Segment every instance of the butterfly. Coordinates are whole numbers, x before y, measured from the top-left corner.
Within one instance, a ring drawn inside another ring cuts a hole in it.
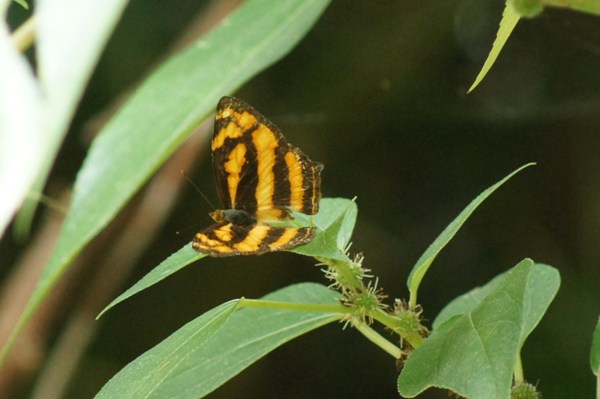
[[[282,226],[272,223],[293,220],[290,212],[294,211],[310,215],[318,214],[320,197],[320,175],[323,165],[312,161],[298,148],[287,142],[279,128],[244,101],[231,97],[222,97],[217,107],[211,148],[217,191],[224,208],[209,213],[215,223],[195,235],[192,245],[195,250],[216,257],[257,254],[286,249],[310,242],[316,234],[316,228]]]

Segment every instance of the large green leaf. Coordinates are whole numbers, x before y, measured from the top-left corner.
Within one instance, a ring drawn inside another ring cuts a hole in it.
[[[100,314],[100,316],[114,306],[143,290],[157,283],[190,264],[206,256],[193,250],[190,244],[186,245],[166,259],[131,287],[112,301]],[[340,228],[335,228],[335,221],[340,220],[339,224],[347,227],[343,231],[351,230],[356,217],[356,205],[351,201],[343,199],[333,199],[325,198],[321,200],[320,213],[313,218],[313,222],[320,230],[315,239],[319,242],[329,243],[330,240],[319,238],[319,236],[334,234],[339,234]],[[339,253],[334,245],[332,250],[331,245],[316,245],[311,248],[303,249],[308,246],[303,246],[292,249],[292,251],[309,256],[318,256],[314,253],[324,256],[328,254],[332,251],[334,255]],[[305,225],[308,225],[308,219],[301,219]]]
[[[144,398],[197,399],[213,391],[269,352],[302,334],[339,319],[340,315],[335,314],[247,308],[238,311],[230,317],[224,325],[215,323],[215,315],[221,320],[225,319],[225,313],[232,310],[232,301],[210,311],[185,326],[132,362],[111,379],[97,395],[96,399],[123,399]],[[264,297],[265,300],[317,304],[337,304],[339,294],[323,286],[312,283],[304,283],[287,287]],[[207,328],[207,320],[212,323]]]
[[[247,0],[216,28],[185,51],[167,61],[150,76],[104,129],[94,142],[75,184],[72,203],[53,255],[8,345],[4,347],[4,352],[26,321],[84,246],[107,224],[152,174],[214,108],[220,96],[230,93],[257,73],[287,53],[312,26],[328,4],[327,0],[293,0],[282,2],[274,2],[267,0]]]
[[[513,369],[519,352],[525,340],[541,319],[559,288],[560,280],[558,272],[549,266],[537,264],[527,258],[499,279],[490,281],[491,287],[483,287],[480,291],[487,292],[486,296],[473,300],[472,292],[466,295],[471,303],[469,307],[460,299],[453,302],[446,314],[454,316],[439,324],[422,345],[410,355],[398,380],[398,388],[401,395],[412,398],[432,386],[451,390],[467,398],[486,398],[509,399]]]
[[[417,305],[417,291],[422,280],[435,258],[454,236],[479,205],[493,193],[497,189],[513,176],[525,168],[534,164],[530,163],[523,166],[517,169],[501,180],[487,189],[476,197],[444,230],[427,249],[418,260],[411,271],[407,283],[410,294],[410,305],[413,307]]]

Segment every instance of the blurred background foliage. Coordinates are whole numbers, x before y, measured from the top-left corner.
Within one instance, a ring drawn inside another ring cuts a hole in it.
[[[391,298],[407,298],[405,281],[413,264],[432,241],[473,197],[514,169],[532,160],[538,163],[506,184],[479,209],[435,262],[419,291],[425,318],[431,320],[449,300],[505,271],[526,257],[555,266],[562,273],[562,288],[546,316],[523,350],[525,376],[541,390],[545,398],[592,397],[595,387],[589,368],[589,343],[600,308],[600,90],[600,18],[563,10],[545,10],[538,18],[520,21],[491,72],[472,94],[465,94],[490,51],[504,5],[501,1],[466,0],[404,1],[339,1],[334,1],[306,38],[288,56],[234,93],[279,125],[288,139],[326,167],[322,175],[324,197],[357,197],[359,216],[352,250],[365,252],[365,263]],[[112,310],[96,325],[101,328],[68,390],[68,398],[90,397],[119,369],[192,318],[229,299],[242,296],[254,298],[298,281],[326,281],[312,260],[285,252],[262,256],[203,260]],[[333,324],[285,345],[212,394],[212,398],[396,397],[396,362],[353,330]],[[95,71],[49,181],[47,192],[70,185],[85,155],[93,123],[173,50],[174,44],[195,20],[212,6],[210,1],[182,0],[175,3],[156,0],[131,1]],[[189,184],[175,211],[125,286],[129,286],[193,237],[195,231],[209,223],[210,208]],[[217,201],[207,149],[193,170],[186,171],[216,205]],[[2,277],[28,246],[7,237],[2,243]],[[15,27],[30,13],[15,5],[8,16]],[[16,397],[28,397],[30,384],[25,382]],[[421,397],[447,397],[445,393],[431,391]]]

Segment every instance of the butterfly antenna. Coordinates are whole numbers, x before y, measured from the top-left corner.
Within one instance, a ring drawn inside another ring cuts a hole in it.
[[[216,208],[205,195],[200,189],[185,172],[185,171],[182,170],[181,173],[196,190],[205,200],[209,205],[212,209],[216,209]]]

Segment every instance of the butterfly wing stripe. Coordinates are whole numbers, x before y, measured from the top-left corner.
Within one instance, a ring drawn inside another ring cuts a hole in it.
[[[243,143],[239,143],[229,154],[228,159],[224,164],[224,169],[227,174],[227,183],[229,194],[231,204],[236,204],[236,196],[241,178],[242,170],[246,167],[247,161],[246,157],[247,149],[246,145]]]
[[[238,139],[242,137],[244,132],[231,117],[222,117],[215,120],[214,131],[212,145],[212,154],[213,166],[218,193],[222,203],[225,208],[232,208],[233,204],[229,186],[229,175],[223,166],[228,162],[231,152],[239,143]],[[218,109],[217,116],[223,111]]]
[[[244,110],[240,100],[229,97],[223,97],[220,101],[217,107],[217,111],[215,115],[215,129],[211,149],[214,151],[222,147],[225,143],[226,139],[233,139],[241,137],[246,131],[257,124],[257,119],[250,111],[254,110],[248,106],[249,110]]]
[[[245,229],[243,239],[233,245],[234,248],[242,254],[247,253],[254,253],[259,254],[265,252],[263,248],[265,245],[266,240],[269,233],[270,227],[266,225],[255,225],[249,229],[245,226],[243,227],[244,231]]]
[[[213,164],[218,193],[225,208],[230,209],[243,209],[253,214],[256,208],[254,196],[254,191],[256,187],[256,178],[255,151],[252,142],[252,133],[258,126],[256,118],[249,111],[239,112],[233,107],[242,108],[237,104],[240,100],[224,97],[220,102],[217,109],[212,146]],[[245,144],[245,151],[239,146]],[[242,164],[242,151],[244,160]],[[243,204],[242,208],[237,204]]]
[[[233,245],[234,249],[241,254],[261,254],[267,252],[290,248],[310,241],[313,237],[316,229],[308,227],[295,228],[289,227],[275,227],[258,224],[246,231],[246,235],[243,240]]]
[[[275,190],[275,176],[274,172],[275,158],[275,150],[278,146],[278,142],[275,133],[265,126],[261,126],[252,133],[252,143],[256,149],[257,157],[257,168],[258,180],[255,193],[256,203],[265,208],[273,208],[273,197]]]
[[[215,151],[221,148],[225,145],[227,139],[235,139],[241,137],[245,131],[231,118],[224,118],[222,119],[217,119],[215,122],[215,129],[211,146],[212,151]]]
[[[315,228],[304,227],[300,228],[275,228],[273,229],[283,230],[283,231],[277,240],[272,242],[268,244],[269,250],[273,251],[293,247],[305,243],[309,242],[313,237],[315,232]]]
[[[303,173],[303,169],[298,156],[292,149],[285,154],[285,160],[288,170],[288,180],[290,187],[290,195],[289,204],[290,208],[299,211],[303,208],[304,198],[305,194],[303,186],[304,180]]]
[[[290,209],[307,214],[314,214],[318,213],[318,209],[320,194],[320,173],[323,167],[321,164],[312,161],[296,147],[289,145],[290,149],[285,156],[285,160],[289,171],[290,191],[291,191],[289,203]]]
[[[201,232],[196,234],[192,243],[193,248],[197,251],[211,255],[223,256],[234,255],[234,250],[230,247],[229,242],[234,238],[234,234],[232,230],[232,224],[226,223],[228,224],[217,224],[208,228]]]

